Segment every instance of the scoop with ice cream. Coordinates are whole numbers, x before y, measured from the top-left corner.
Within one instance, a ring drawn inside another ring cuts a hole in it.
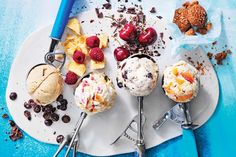
[[[150,94],[156,86],[157,85],[158,73],[158,67],[154,59],[149,56],[142,54],[137,54],[139,55],[134,55],[124,60],[119,64],[118,69],[117,68],[118,74],[117,79],[119,87],[123,86],[134,96],[146,96]]]
[[[74,144],[74,142],[78,136],[79,131],[85,118],[86,118],[88,114],[90,115],[105,111],[111,108],[115,102],[116,94],[115,88],[112,82],[109,78],[108,76],[103,73],[93,72],[92,72],[85,75],[79,80],[79,84],[75,90],[74,96],[75,98],[76,105],[78,105],[82,111],[78,122],[74,132],[71,134],[71,138],[64,139],[70,141],[65,141],[60,145],[58,150],[54,156],[57,156],[63,147],[62,144],[69,143],[65,156],[68,156],[70,149]]]
[[[184,61],[180,61],[175,64],[166,68],[164,71],[163,80],[163,87],[167,96],[174,101],[183,103],[188,102],[194,98],[195,96],[196,98],[199,88],[199,76],[198,71],[196,68]]]
[[[143,98],[151,93],[155,88],[157,84],[158,76],[159,72],[158,70],[158,66],[155,60],[151,57],[145,54],[135,54],[124,60],[119,64],[117,71],[118,71],[117,82],[119,87],[124,87],[129,91],[131,95],[136,96],[138,100],[138,114],[135,116],[122,133],[112,144],[116,143],[122,136],[124,136],[133,141],[136,141],[136,156],[142,157],[145,156],[145,145],[143,131],[143,126],[145,121],[145,117],[143,113]],[[127,134],[128,130],[130,130],[137,134],[137,139],[134,139]],[[132,127],[133,123],[136,123],[137,129]]]
[[[198,71],[196,68],[184,61],[180,61],[175,64],[170,66],[165,69],[162,81],[162,87],[166,95],[171,99],[177,103],[176,105],[166,112],[162,118],[154,122],[153,129],[157,130],[169,119],[178,124],[182,127],[183,131],[182,142],[182,147],[184,151],[182,156],[187,157],[189,156],[196,157],[198,156],[195,138],[194,134],[192,129],[197,125],[192,124],[191,116],[189,110],[189,104],[186,102],[190,102],[193,98],[197,96],[199,88],[199,76]]]
[[[63,87],[63,79],[61,75],[60,70],[50,65],[45,64],[41,64],[32,68],[27,77],[26,84],[28,93],[31,95],[35,102],[39,103],[37,104],[45,105],[49,104],[56,100],[57,97],[61,94]]]

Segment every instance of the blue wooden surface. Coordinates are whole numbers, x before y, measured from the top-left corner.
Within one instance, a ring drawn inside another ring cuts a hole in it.
[[[217,52],[222,50],[222,46],[226,45],[233,51],[232,55],[225,60],[223,66],[216,66],[215,69],[219,78],[220,88],[220,97],[217,109],[211,119],[202,127],[194,131],[196,138],[199,154],[201,157],[222,157],[235,156],[236,152],[236,123],[236,71],[235,73],[236,66],[236,15],[236,0],[208,0],[213,4],[212,7],[223,9],[223,18],[222,23],[223,31],[218,43],[218,47]],[[60,0],[48,1],[50,0],[2,0],[0,4],[0,89],[0,116],[4,113],[8,113],[5,100],[5,93],[10,67],[16,53],[24,39],[33,31],[43,26],[53,23],[57,10],[59,6]],[[0,118],[0,155],[5,157],[16,156],[28,157],[35,156],[40,157],[51,156],[58,147],[41,143],[24,134],[25,135],[23,139],[16,142],[11,142],[6,132],[9,131],[9,126],[6,120]],[[147,150],[147,156],[155,156],[162,157],[166,156],[171,157],[177,157],[181,156],[181,151],[185,151],[181,147],[181,138],[179,137]],[[144,6],[144,10],[150,10],[151,6],[155,5],[159,15],[168,16],[168,9],[173,1],[165,2],[162,0],[149,0]],[[73,14],[102,4],[105,1],[91,1],[80,0],[75,3]],[[131,152],[130,154],[119,155],[121,156],[134,156]],[[207,49],[203,46],[207,52],[210,51],[214,53],[214,50]],[[88,156],[84,154],[78,154],[78,156]],[[114,4],[116,1],[117,0],[112,0]],[[83,7],[85,4],[87,8]]]

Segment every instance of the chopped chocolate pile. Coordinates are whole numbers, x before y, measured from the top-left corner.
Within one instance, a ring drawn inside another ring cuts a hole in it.
[[[23,137],[23,135],[21,131],[18,126],[13,122],[15,121],[9,120],[9,123],[11,127],[11,131],[9,137],[12,141],[15,141]]]

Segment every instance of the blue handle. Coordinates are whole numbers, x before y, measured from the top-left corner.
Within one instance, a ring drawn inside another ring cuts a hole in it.
[[[62,0],[60,6],[59,10],[57,14],[56,20],[55,20],[53,28],[50,36],[52,39],[59,40],[61,39],[63,33],[68,21],[70,13],[71,13],[72,7],[74,3],[75,0]]]
[[[192,129],[184,129],[183,127],[182,143],[183,141],[182,145],[183,157],[198,157],[197,147],[194,134]]]

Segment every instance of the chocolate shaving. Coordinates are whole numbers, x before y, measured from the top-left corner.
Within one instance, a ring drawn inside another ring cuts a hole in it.
[[[117,12],[122,13],[126,11],[126,7],[124,5],[120,5],[120,7],[118,7]]]
[[[103,18],[103,13],[98,10],[100,9],[96,8],[95,7],[95,11],[96,13],[98,18]]]
[[[12,141],[15,141],[23,137],[23,135],[21,131],[17,125],[15,125],[15,123],[11,120],[9,120],[9,123],[11,127],[11,131],[9,137]]]
[[[127,9],[127,13],[130,14],[136,14],[136,11],[134,7],[130,7]]]
[[[155,7],[152,7],[150,11],[150,13],[156,13],[156,11]]]
[[[109,2],[104,4],[103,3],[103,7],[106,9],[110,10],[112,6],[111,5]]]

